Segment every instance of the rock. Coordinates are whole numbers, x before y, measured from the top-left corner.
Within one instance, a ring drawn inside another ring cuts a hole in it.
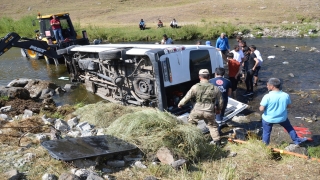
[[[41,142],[43,142],[49,140],[48,136],[43,134],[36,134],[36,138]]]
[[[134,166],[140,168],[145,169],[148,167],[146,166],[140,161],[136,161],[134,164]]]
[[[60,87],[59,87],[55,89],[55,93],[57,94],[61,94],[66,92],[66,90]]]
[[[81,136],[81,132],[79,131],[70,131],[66,134],[69,136],[74,137],[80,137]]]
[[[0,119],[7,121],[12,119],[7,115],[5,114],[0,114]]]
[[[104,128],[100,128],[98,129],[97,130],[97,135],[96,133],[97,136],[101,135],[105,135],[104,130]]]
[[[0,112],[3,113],[8,112],[12,110],[12,106],[5,106],[0,108]]]
[[[308,153],[306,148],[304,147],[300,147],[299,145],[291,144],[285,148],[286,151],[295,152],[295,153],[307,155]]]
[[[290,22],[287,21],[283,21],[282,24],[288,24]]]
[[[59,180],[79,180],[81,179],[77,176],[73,174],[69,173],[63,173],[59,176]]]
[[[227,157],[234,157],[238,154],[236,152],[230,152]]]
[[[162,163],[170,165],[170,164],[174,162],[173,154],[169,149],[165,147],[161,147],[157,152],[156,156],[158,157],[158,158]]]
[[[21,79],[15,79],[10,82],[7,86],[8,87],[25,87],[25,85],[27,85],[29,81],[33,80],[31,79],[19,78]]]
[[[31,110],[25,109],[24,111],[24,115],[22,116],[26,117],[30,117],[33,116],[33,112]]]
[[[88,131],[92,130],[92,126],[87,122],[82,122],[78,124],[77,127],[79,130],[84,131]]]
[[[89,130],[81,131],[81,137],[94,136],[96,135],[96,131],[94,128],[93,130]]]
[[[43,114],[42,119],[45,124],[53,124],[54,123],[56,119],[54,118],[46,118],[46,115],[44,115]]]
[[[5,172],[5,176],[6,176],[8,180],[19,180],[22,175],[23,174],[19,173],[19,171],[15,169]]]
[[[281,46],[282,50],[283,49],[287,48],[285,46]]]
[[[176,161],[175,161],[170,164],[173,168],[177,169],[181,167],[185,164],[186,164],[187,161],[184,159],[180,159]]]
[[[68,124],[70,128],[74,128],[78,123],[79,122],[79,118],[77,117],[75,117],[67,121]]]
[[[64,88],[68,93],[71,89],[75,89],[77,86],[73,84],[66,84]]]
[[[293,73],[289,73],[288,76],[293,77],[291,78],[295,77]]]
[[[278,47],[278,45],[274,45],[274,47]]]
[[[42,176],[42,180],[57,180],[57,176],[53,175],[55,174],[49,174],[47,173]]]
[[[288,61],[284,61],[283,64],[289,64],[289,62]]]
[[[233,122],[240,123],[244,123],[249,122],[249,118],[248,120],[247,116],[243,116],[239,115],[238,116],[234,116],[232,119]]]
[[[49,89],[51,91],[55,91],[53,90],[59,87],[55,84],[51,82],[38,79],[36,79],[28,82],[28,83],[24,88],[28,90],[31,98],[39,98],[42,93],[42,90],[45,89]]]
[[[25,161],[29,162],[35,159],[36,158],[36,154],[32,153],[27,153],[23,156],[25,160]]]
[[[126,166],[125,165],[125,161],[121,160],[115,160],[111,161],[107,161],[106,165],[109,166],[117,168],[122,167]]]
[[[28,90],[24,88],[20,87],[8,87],[0,86],[0,96],[6,96],[12,99],[16,98],[23,99],[30,99],[30,94]]]
[[[261,7],[258,9],[262,10],[266,9],[266,7]]]
[[[101,177],[94,173],[90,173],[86,180],[103,180],[105,179]]]
[[[234,136],[236,139],[245,140],[247,139],[247,130],[243,128],[235,128],[233,129],[234,135]]]
[[[50,98],[46,98],[42,100],[42,104],[48,105],[52,105],[50,104],[55,105],[55,103],[53,99],[52,98],[51,96]]]
[[[91,172],[89,170],[85,169],[75,169],[74,172],[75,175],[79,177],[81,178],[79,179],[82,179],[88,177]]]
[[[70,128],[68,124],[64,120],[58,119],[55,121],[55,126],[54,124],[55,129],[59,130],[60,131],[68,131]]]
[[[47,89],[42,89],[41,94],[39,98],[40,99],[45,99],[50,98],[54,95],[53,91],[54,92],[53,90],[46,88]]]

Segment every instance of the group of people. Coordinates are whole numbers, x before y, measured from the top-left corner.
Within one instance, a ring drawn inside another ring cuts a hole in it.
[[[216,41],[216,47],[221,53],[223,60],[228,64],[229,74],[229,79],[232,85],[232,95],[236,100],[236,91],[238,82],[242,82],[242,79],[245,79],[246,89],[246,93],[242,96],[249,96],[254,94],[253,89],[254,86],[258,86],[258,74],[262,64],[263,60],[261,54],[257,49],[255,45],[252,45],[248,47],[246,41],[240,36],[236,37],[238,44],[234,45],[233,49],[231,51],[228,39],[225,33],[221,33],[220,37]],[[206,41],[206,46],[211,46],[211,41]],[[199,42],[196,43],[199,44]]]
[[[178,28],[178,24],[175,18],[173,18],[173,19],[170,23],[170,27],[173,28]],[[139,23],[139,26],[140,30],[145,30],[146,26],[146,25],[143,19],[141,19]],[[159,19],[157,24],[157,28],[162,28],[164,26],[162,21]]]
[[[210,144],[220,145],[221,143],[219,129],[219,125],[223,120],[224,115],[228,102],[228,97],[232,97],[236,98],[237,81],[238,81],[242,73],[244,74],[247,91],[244,96],[253,95],[253,85],[257,85],[258,79],[258,73],[263,61],[260,53],[254,45],[248,47],[241,36],[237,36],[237,41],[239,44],[235,45],[233,50],[230,51],[228,39],[223,32],[220,37],[217,39],[216,48],[221,51],[222,56],[224,56],[228,65],[229,75],[229,79],[224,78],[225,70],[222,66],[215,69],[215,78],[210,79],[210,75],[208,69],[201,69],[199,72],[199,76],[200,82],[192,86],[183,99],[179,102],[178,107],[180,108],[190,100],[195,98],[196,102],[187,120],[192,124],[197,125],[199,120],[204,120],[206,123],[209,129],[212,140]],[[261,99],[259,110],[263,112],[262,119],[262,123],[263,131],[262,140],[267,146],[270,142],[270,137],[273,125],[278,124],[284,127],[289,134],[294,144],[299,145],[308,139],[304,137],[299,137],[288,119],[287,110],[290,106],[291,102],[289,95],[281,90],[281,81],[277,78],[270,78],[267,83],[267,88],[269,92]],[[211,46],[211,42],[206,40],[206,45]],[[196,44],[201,45],[200,40]]]

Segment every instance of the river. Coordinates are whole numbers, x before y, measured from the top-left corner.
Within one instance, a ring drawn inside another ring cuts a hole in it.
[[[317,145],[320,141],[320,121],[310,123],[297,118],[302,116],[309,117],[313,115],[320,116],[319,110],[320,108],[320,80],[319,82],[320,73],[319,69],[320,65],[320,54],[317,49],[320,49],[320,38],[264,38],[260,39],[246,39],[248,45],[255,45],[261,53],[264,60],[262,67],[259,74],[260,81],[257,87],[254,88],[255,94],[252,98],[246,98],[240,95],[245,92],[245,84],[239,84],[238,90],[238,100],[249,105],[246,113],[254,112],[258,111],[259,104],[263,95],[267,93],[266,82],[270,77],[276,77],[281,79],[283,83],[283,90],[290,94],[293,108],[289,112],[289,117],[293,125],[306,126],[312,131],[314,140]],[[70,81],[59,79],[61,77],[69,77],[64,65],[55,66],[46,64],[45,60],[29,60],[21,56],[19,48],[13,48],[0,57],[0,86],[6,86],[12,80],[18,78],[26,78],[48,80],[54,82],[62,87]],[[92,103],[102,100],[100,97],[86,91],[84,87],[80,86],[80,88],[75,89],[63,95],[54,97],[55,101],[57,105],[68,104],[74,104],[79,102]],[[175,44],[195,44],[196,41],[184,41],[182,42],[175,42]],[[231,48],[237,43],[234,39],[230,39],[229,42]],[[254,128],[261,125],[257,124],[253,124]],[[215,45],[215,40],[211,40],[212,44]],[[316,48],[313,52],[310,51],[313,47]],[[267,58],[270,56],[274,56],[274,58]],[[138,44],[143,42],[134,42]]]

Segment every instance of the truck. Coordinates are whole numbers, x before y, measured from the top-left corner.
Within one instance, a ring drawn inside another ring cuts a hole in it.
[[[61,49],[56,52],[65,58],[67,68],[71,81],[83,83],[87,90],[111,102],[138,106],[155,107],[162,111],[167,111],[178,116],[185,116],[192,108],[194,102],[190,102],[181,108],[176,107],[179,102],[191,87],[199,81],[198,73],[200,69],[208,69],[212,77],[214,77],[215,68],[224,66],[221,54],[216,48],[210,46],[198,45],[168,45],[146,44],[100,44],[98,45],[86,45],[80,46],[76,45]],[[247,107],[247,105],[230,98],[228,104],[224,121],[226,121]]]
[[[16,47],[21,48],[21,54],[26,57],[30,59],[37,59],[44,58],[48,64],[58,64],[65,63],[62,55],[57,55],[57,50],[62,49],[74,45],[90,45],[89,40],[87,34],[85,30],[83,30],[81,35],[76,33],[73,24],[69,15],[69,13],[61,13],[46,15],[42,15],[38,12],[37,20],[39,23],[40,30],[35,30],[35,38],[31,38],[21,37],[17,33],[13,32],[8,33],[5,37],[0,40],[0,56],[7,51],[12,47]],[[56,41],[50,23],[53,15],[57,16],[61,23],[62,33],[65,40],[61,42]],[[33,26],[35,23],[33,20]]]

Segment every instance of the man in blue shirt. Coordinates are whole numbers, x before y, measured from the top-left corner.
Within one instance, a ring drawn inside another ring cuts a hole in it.
[[[215,69],[215,78],[210,79],[209,82],[215,86],[219,89],[222,95],[223,100],[223,104],[224,104],[221,110],[221,113],[216,115],[216,121],[219,125],[220,124],[222,123],[226,107],[227,107],[228,101],[228,97],[231,96],[232,92],[232,87],[231,82],[227,79],[223,77],[225,73],[225,69],[220,67]]]
[[[221,33],[220,37],[218,38],[216,42],[216,46],[217,50],[221,51],[222,56],[225,61],[227,61],[227,60],[226,56],[230,49],[228,41],[228,39],[225,34],[226,33]]]
[[[139,24],[139,26],[140,30],[144,30],[146,26],[144,20],[142,18]]]
[[[307,140],[307,138],[300,138],[298,137],[287,116],[287,108],[289,108],[291,103],[290,96],[286,93],[280,90],[281,83],[279,79],[275,78],[270,78],[267,83],[267,86],[269,93],[264,96],[261,100],[259,110],[264,112],[262,116],[262,120],[263,132],[262,140],[267,146],[270,141],[270,137],[273,125],[274,124],[279,124],[286,129],[294,143],[297,145]]]

